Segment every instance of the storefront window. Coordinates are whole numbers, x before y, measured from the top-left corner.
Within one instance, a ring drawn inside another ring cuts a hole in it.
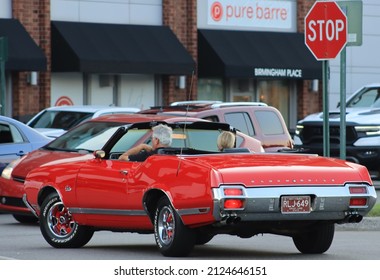
[[[232,97],[231,95],[231,101],[236,102],[250,102],[254,101],[254,93],[253,84],[252,80],[248,79],[231,79],[230,81]]]
[[[198,80],[198,100],[207,100],[224,101],[224,94],[223,83],[222,79],[207,79],[203,78]]]
[[[198,100],[213,100],[239,102],[263,102],[278,109],[281,113],[286,123],[289,127],[291,117],[291,111],[290,106],[292,98],[294,99],[292,92],[292,88],[293,82],[288,80],[257,80],[246,78],[248,79],[229,79],[225,86],[222,79],[199,79],[198,84]],[[227,94],[224,94],[224,87]]]
[[[155,82],[154,75],[132,74],[127,74],[123,75],[120,75],[120,87],[119,91],[118,102],[119,106],[140,108],[142,110],[147,109],[156,104],[155,99]]]
[[[110,74],[89,74],[89,83],[90,81],[89,89],[87,95],[87,103],[93,105],[108,105],[106,106],[116,105],[114,101],[113,94],[115,84],[114,83],[114,76]]]
[[[265,81],[258,81],[257,84],[258,101],[263,102],[278,109],[281,113],[286,123],[289,124],[289,113],[290,93],[290,89],[289,82],[285,80],[269,80]]]

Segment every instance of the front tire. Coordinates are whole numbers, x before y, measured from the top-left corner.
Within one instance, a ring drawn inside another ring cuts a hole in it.
[[[315,228],[310,231],[304,232],[300,235],[293,237],[293,241],[296,247],[301,253],[306,254],[321,254],[327,251],[330,247],[334,238],[335,226],[334,224],[322,224]]]
[[[83,246],[89,242],[93,235],[94,231],[88,227],[82,226],[76,223],[71,214],[62,202],[57,193],[52,193],[46,197],[41,206],[40,223],[40,229],[43,236],[50,245],[57,248],[78,248]]]
[[[155,214],[154,219],[154,234],[156,242],[160,252],[165,256],[172,257],[181,257],[186,256],[190,253],[194,246],[195,242],[195,236],[193,231],[185,226],[177,213],[174,209],[167,197],[164,197],[159,200]]]

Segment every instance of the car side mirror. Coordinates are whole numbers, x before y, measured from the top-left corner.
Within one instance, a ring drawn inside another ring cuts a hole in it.
[[[95,158],[102,159],[104,158],[106,154],[105,151],[101,150],[95,150],[94,153]]]

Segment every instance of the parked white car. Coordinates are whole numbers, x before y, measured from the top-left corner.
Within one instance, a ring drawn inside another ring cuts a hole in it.
[[[48,137],[57,138],[71,128],[89,119],[95,118],[103,115],[116,114],[131,114],[139,112],[140,109],[132,107],[99,106],[87,105],[81,106],[58,106],[45,109],[40,112],[29,121],[28,120],[27,125],[37,130]]]

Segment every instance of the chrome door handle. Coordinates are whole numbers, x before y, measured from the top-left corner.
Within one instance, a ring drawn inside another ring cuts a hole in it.
[[[122,170],[119,172],[123,175],[127,175],[128,173],[128,171],[126,170]]]

